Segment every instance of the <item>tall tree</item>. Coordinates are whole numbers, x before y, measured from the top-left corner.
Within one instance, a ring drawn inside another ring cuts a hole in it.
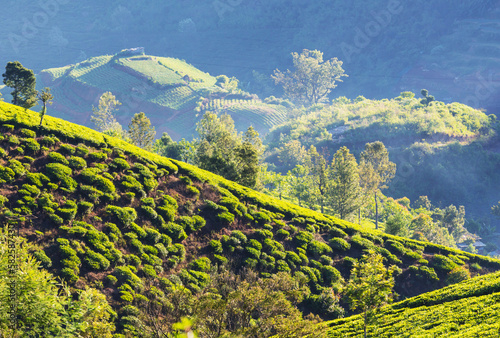
[[[197,150],[196,162],[199,167],[217,174],[234,181],[239,181],[240,177],[237,167],[237,160],[234,151],[241,142],[234,126],[234,122],[230,116],[226,114],[219,117],[216,113],[206,112],[201,120],[197,124],[197,131],[199,135],[199,143]]]
[[[200,167],[246,186],[253,188],[257,186],[259,173],[259,162],[262,151],[262,143],[258,134],[253,127],[249,127],[244,135],[238,134],[234,126],[234,122],[230,116],[226,114],[219,117],[216,113],[206,112],[201,120],[197,123],[197,131],[199,135],[199,140],[196,152],[196,164]]]
[[[262,141],[260,140],[258,132],[251,126],[250,126],[245,133],[243,137],[243,141],[235,150],[238,161],[238,165],[240,172],[240,178],[239,183],[250,188],[255,188],[258,183],[258,178],[260,169],[259,166],[259,160],[262,153]]]
[[[139,147],[147,150],[151,150],[153,145],[154,137],[156,136],[156,132],[149,119],[143,112],[141,112],[134,115],[129,125],[128,134],[133,144]]]
[[[324,211],[324,206],[329,189],[329,182],[327,172],[328,167],[325,158],[319,154],[314,146],[311,146],[308,152],[308,156],[306,160],[306,165],[310,174],[311,180],[311,194],[316,196],[316,200],[320,205],[322,214]]]
[[[114,113],[118,108],[121,104],[111,92],[105,92],[100,96],[99,103],[98,107],[92,107],[91,121],[95,124],[98,131],[103,132],[109,134],[113,136],[122,136],[122,127],[117,121],[114,115]]]
[[[43,122],[43,120],[47,110],[47,104],[52,104],[53,96],[51,92],[50,88],[46,87],[40,92],[37,92],[37,96],[38,100],[42,101],[42,109],[40,112],[40,122],[39,127],[41,127]]]
[[[383,264],[383,256],[370,250],[367,255],[363,255],[362,260],[355,263],[351,273],[350,278],[345,290],[345,293],[348,297],[352,310],[360,309],[363,314],[364,322],[364,337],[367,338],[367,325],[372,322],[375,311],[382,306],[392,301],[393,297],[393,289],[395,282],[392,276],[397,267],[393,266],[389,268],[385,268]]]
[[[342,62],[335,58],[325,61],[323,59],[323,53],[317,50],[312,51],[305,49],[300,54],[292,52],[293,64],[295,68],[293,72],[288,70],[284,73],[276,69],[272,77],[276,84],[282,84],[286,96],[297,102],[309,105],[313,105],[318,103],[322,100],[337,86],[336,82],[342,82],[341,77],[347,76],[342,68]]]
[[[36,105],[36,78],[33,71],[24,67],[20,62],[16,61],[14,62],[8,62],[5,73],[3,75],[3,83],[7,86],[13,88],[11,94],[13,98],[11,103],[28,109]]]
[[[331,202],[331,205],[335,213],[339,214],[341,219],[344,219],[355,211],[359,209],[361,202],[362,193],[360,188],[357,164],[355,157],[351,154],[348,148],[344,146],[339,149],[335,154],[328,172],[330,184],[329,187],[329,198]]]
[[[376,229],[378,229],[378,199],[377,195],[380,190],[387,188],[387,183],[395,176],[396,170],[396,164],[390,161],[388,152],[384,144],[380,141],[365,144],[365,149],[361,154],[361,167],[364,171],[360,173],[362,177],[362,184],[364,187],[365,191],[373,193],[375,201],[376,213]]]

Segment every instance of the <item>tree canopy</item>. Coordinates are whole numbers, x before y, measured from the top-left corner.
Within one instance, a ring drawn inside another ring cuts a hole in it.
[[[154,139],[156,134],[155,128],[151,124],[151,122],[143,112],[141,112],[134,115],[129,125],[128,134],[133,144],[144,149],[149,150],[152,148]]]
[[[3,83],[7,86],[13,88],[11,94],[13,98],[11,103],[28,109],[36,105],[36,92],[35,88],[36,84],[36,78],[33,71],[24,67],[18,60],[14,62],[8,62],[5,73],[3,75]]]
[[[337,86],[336,82],[342,82],[341,78],[346,76],[342,67],[342,62],[335,58],[325,61],[323,59],[323,53],[317,50],[312,51],[305,49],[300,53],[292,53],[294,69],[296,70],[292,71],[288,70],[284,73],[279,70],[275,70],[272,76],[276,84],[282,85],[286,96],[294,101],[308,105],[313,105],[320,102]]]

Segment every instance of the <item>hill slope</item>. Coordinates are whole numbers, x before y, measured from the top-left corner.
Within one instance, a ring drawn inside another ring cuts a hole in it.
[[[377,337],[393,337],[398,336],[413,337],[497,337],[500,333],[500,273],[494,273],[489,275],[477,277],[436,291],[427,293],[383,308],[377,316],[377,323],[368,333]],[[333,321],[328,324],[332,327],[329,332],[331,337],[357,337],[363,333],[362,319],[359,315],[352,317]]]
[[[365,249],[373,249],[384,256],[388,264],[396,264],[402,269],[396,280],[395,290],[404,298],[443,287],[450,281],[449,272],[457,266],[463,266],[476,275],[500,270],[500,261],[444,247],[365,230],[359,226],[269,197],[182,162],[174,161],[144,151],[122,141],[49,116],[42,128],[38,129],[39,115],[5,103],[0,103],[0,190],[2,197],[1,217],[20,218],[20,234],[38,247],[34,254],[48,270],[61,277],[75,288],[81,289],[89,285],[98,286],[118,313],[117,324],[121,332],[138,330],[149,299],[157,299],[160,290],[165,297],[180,287],[195,295],[206,288],[210,280],[210,267],[229,261],[233,273],[240,273],[244,267],[256,270],[263,279],[284,271],[304,282],[310,293],[298,306],[306,313],[311,312],[328,317],[319,304],[323,290],[339,288],[342,279],[347,279],[354,259],[359,258]]]
[[[251,95],[236,89],[226,90],[223,84],[216,85],[218,79],[178,59],[144,55],[141,49],[123,51],[113,56],[109,55],[94,57],[74,65],[44,70],[38,75],[38,88],[51,87],[54,97],[54,104],[51,109],[53,115],[78,123],[89,125],[92,106],[97,106],[100,95],[107,91],[112,92],[122,104],[117,113],[117,120],[126,127],[134,114],[141,111],[145,112],[159,133],[166,131],[175,139],[185,138],[190,139],[195,132],[195,125],[207,109],[230,114],[236,122],[236,126],[239,131],[244,131],[251,125],[262,134],[266,134],[271,127],[285,120],[285,107],[279,105],[263,103],[256,95]]]
[[[396,177],[390,182],[387,194],[394,197],[406,196],[414,202],[419,196],[426,195],[437,205],[445,206],[451,204],[464,205],[468,214],[480,218],[487,218],[491,207],[498,199],[498,193],[495,188],[500,182],[498,167],[500,163],[499,139],[497,134],[498,126],[495,116],[456,102],[448,104],[441,102],[434,102],[427,106],[420,103],[420,99],[410,92],[404,92],[392,99],[370,100],[361,96],[352,101],[344,98],[337,99],[330,105],[292,112],[296,117],[274,128],[267,136],[264,142],[268,147],[268,156],[267,161],[275,164],[279,170],[288,171],[298,162],[283,162],[279,158],[292,159],[294,154],[288,155],[295,141],[307,149],[313,145],[330,160],[335,152],[342,146],[346,146],[355,154],[360,154],[367,142],[382,141],[388,149],[390,158],[397,166]]]

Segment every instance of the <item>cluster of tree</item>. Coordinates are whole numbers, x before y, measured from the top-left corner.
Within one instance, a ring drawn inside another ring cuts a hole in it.
[[[117,137],[147,150],[151,150],[156,133],[154,126],[152,126],[150,121],[145,114],[146,113],[141,112],[134,115],[128,127],[128,131],[124,131],[122,126],[117,121],[114,115],[115,112],[121,104],[111,92],[105,92],[100,96],[98,108],[93,107],[93,112],[91,118],[91,120],[95,125],[98,131],[102,132],[111,136]]]
[[[381,141],[367,143],[364,150],[361,154],[359,164],[347,147],[341,147],[335,154],[329,165],[324,157],[317,150],[313,145],[307,151],[298,144],[295,152],[299,163],[285,175],[264,170],[262,171],[263,181],[267,190],[276,192],[281,199],[284,195],[298,201],[299,205],[304,205],[314,209],[318,204],[322,212],[330,212],[337,215],[343,219],[350,219],[356,211],[360,211],[362,207],[366,206],[372,197],[378,207],[378,195],[381,189],[387,188],[387,183],[395,176],[396,166],[389,159],[388,151]],[[378,228],[378,215],[375,219]]]
[[[427,196],[421,196],[413,204],[413,208],[410,207],[410,201],[407,197],[396,200],[391,198],[387,198],[383,206],[383,217],[385,224],[385,232],[398,236],[407,237],[430,242],[456,248],[458,243],[469,243],[467,251],[475,253],[476,249],[472,244],[475,239],[465,226],[465,208],[461,206],[450,205],[443,209],[433,206]]]
[[[249,127],[245,133],[241,134],[236,131],[232,118],[227,114],[220,116],[211,112],[206,112],[203,117],[197,124],[198,138],[190,142],[183,140],[175,143],[168,134],[164,133],[162,137],[155,142],[153,149],[160,155],[188,162],[202,168],[251,188],[255,188],[259,186],[258,178],[260,169],[259,164],[262,151],[262,143],[257,132],[253,127]]]
[[[12,94],[12,103],[27,109],[34,107],[40,101],[43,106],[40,112],[40,126],[42,126],[43,120],[47,110],[47,104],[52,104],[53,96],[49,87],[47,87],[40,91],[36,91],[36,78],[33,71],[24,67],[20,62],[16,61],[14,62],[8,62],[5,73],[3,75],[3,83],[7,86],[13,88]]]

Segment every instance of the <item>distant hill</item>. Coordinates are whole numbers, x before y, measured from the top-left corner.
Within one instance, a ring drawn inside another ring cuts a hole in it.
[[[484,219],[489,217],[491,207],[499,198],[497,187],[500,182],[500,175],[498,169],[500,162],[500,140],[498,136],[498,123],[495,116],[456,102],[448,104],[438,101],[426,106],[420,102],[421,98],[410,92],[404,92],[392,99],[370,100],[360,96],[352,101],[340,97],[330,105],[313,107],[291,112],[292,119],[273,128],[264,141],[267,146],[267,161],[276,165],[277,169],[285,172],[293,167],[297,162],[280,160],[288,157],[291,141],[297,141],[306,148],[313,145],[330,160],[341,146],[346,146],[357,156],[368,142],[381,141],[388,147],[390,159],[397,164],[396,176],[389,185],[387,194],[396,198],[407,196],[414,202],[419,196],[426,195],[439,206],[453,204],[465,206],[468,217]]]
[[[209,110],[230,114],[235,122],[237,130],[244,131],[251,125],[262,134],[266,134],[271,127],[284,121],[286,108],[280,105],[265,103],[256,96],[235,89],[227,90],[221,85],[216,85],[216,78],[190,65],[184,61],[173,58],[149,56],[142,53],[135,55],[129,49],[117,54],[94,57],[79,63],[59,68],[54,68],[41,71],[38,77],[37,88],[50,87],[55,98],[49,114],[89,126],[92,106],[97,106],[100,95],[107,91],[112,92],[122,104],[119,108],[117,120],[126,127],[135,113],[143,111],[150,118],[159,135],[166,131],[176,140],[183,138],[191,139],[195,132],[196,122],[201,119],[204,111]]]
[[[199,68],[214,74],[224,74],[237,77],[244,83],[244,89],[260,96],[279,95],[279,90],[264,87],[259,74],[270,82],[269,77],[275,68],[284,69],[291,67],[291,52],[299,52],[304,48],[321,50],[327,58],[337,57],[343,61],[348,77],[332,94],[354,98],[361,94],[371,98],[392,97],[405,90],[416,91],[426,87],[440,100],[447,102],[458,101],[496,114],[499,110],[499,39],[500,35],[499,2],[494,0],[438,0],[428,7],[423,0],[411,2],[384,1],[332,2],[328,0],[305,2],[301,0],[210,1],[198,0],[172,1],[152,0],[147,8],[139,2],[90,0],[83,2],[57,1],[38,2],[20,0],[11,2],[2,11],[3,24],[0,28],[0,66],[16,59],[37,73],[44,69],[80,62],[92,56],[113,54],[122,49],[134,46],[145,46],[147,52],[153,55],[166,55],[185,60]]]
[[[34,254],[47,269],[79,289],[89,285],[98,285],[118,314],[116,321],[120,330],[137,328],[142,307],[141,302],[150,297],[153,289],[167,294],[177,287],[184,287],[195,295],[207,285],[210,266],[232,260],[234,273],[240,273],[243,267],[253,268],[265,279],[283,270],[305,281],[310,294],[299,307],[306,313],[318,310],[318,295],[326,288],[339,288],[341,279],[347,279],[353,262],[369,248],[384,256],[387,264],[396,264],[401,270],[395,289],[402,299],[441,288],[451,282],[449,271],[461,265],[476,276],[500,270],[500,261],[441,246],[388,235],[378,231],[367,230],[357,225],[264,195],[187,164],[161,157],[87,128],[48,116],[42,128],[37,128],[40,119],[37,113],[0,102],[0,192],[3,197],[0,212],[0,217],[19,218],[20,234],[39,248]],[[29,220],[22,215],[32,215]]]

